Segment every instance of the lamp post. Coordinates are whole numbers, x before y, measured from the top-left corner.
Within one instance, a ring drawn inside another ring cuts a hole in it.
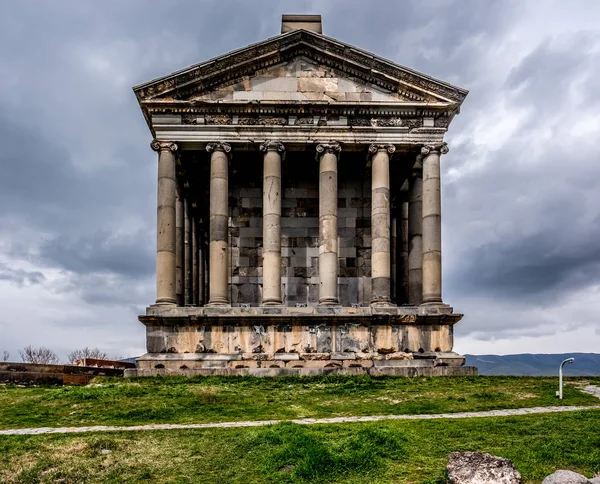
[[[563,398],[563,366],[567,363],[573,363],[575,359],[573,358],[566,358],[561,364],[559,370],[559,392],[557,392],[557,394],[558,398],[562,400]]]

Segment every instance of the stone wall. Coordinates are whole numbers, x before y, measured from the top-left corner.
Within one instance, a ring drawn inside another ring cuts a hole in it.
[[[288,154],[282,165],[282,215],[281,224],[282,246],[282,284],[283,304],[290,306],[301,304],[313,306],[318,303],[318,245],[319,217],[318,164],[307,152]],[[250,304],[255,305],[260,304],[262,279],[262,161],[261,156],[249,153],[247,163],[236,160],[238,167],[231,179],[229,203],[230,211],[230,296],[232,305]],[[371,182],[369,176],[360,176],[353,165],[365,164],[355,156],[353,162],[344,164],[343,157],[339,167],[338,188],[338,296],[343,307],[354,304],[369,305],[371,296],[370,274],[371,270]]]

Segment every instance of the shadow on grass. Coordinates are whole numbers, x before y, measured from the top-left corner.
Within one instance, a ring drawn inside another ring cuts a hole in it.
[[[339,436],[334,432],[325,432],[292,423],[282,423],[263,429],[248,445],[252,450],[262,456],[261,470],[264,476],[272,482],[330,482],[338,479],[342,476],[351,477],[362,475],[386,465],[385,459],[404,460],[406,455],[405,448],[406,439],[391,431],[380,428],[363,428],[349,436]]]

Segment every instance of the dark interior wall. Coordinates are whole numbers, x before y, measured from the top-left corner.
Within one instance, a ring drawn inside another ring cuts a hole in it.
[[[282,288],[285,305],[301,304],[313,305],[318,303],[318,258],[319,196],[318,192],[319,164],[312,155],[305,152],[288,152],[282,163],[282,215],[281,224],[282,246]],[[258,153],[238,154],[233,160],[230,175],[230,246],[231,304],[260,304],[262,277],[262,155]],[[348,153],[340,158],[338,169],[338,282],[340,303],[347,306],[353,303],[369,304],[370,300],[370,174],[363,155],[358,153]]]
[[[319,200],[318,196],[319,164],[310,152],[288,151],[282,163],[282,217],[281,221],[282,251],[282,294],[284,304],[290,306],[298,304],[316,305],[318,301],[318,250]],[[262,299],[262,204],[263,153],[256,151],[234,152],[231,162],[229,183],[230,301],[235,306],[242,304],[259,305]],[[338,165],[338,296],[342,305],[349,306],[354,303],[369,305],[371,297],[371,172],[363,152],[342,152]],[[195,195],[198,213],[203,222],[202,233],[208,235],[209,205],[209,160],[204,152],[185,163],[192,191]],[[391,166],[391,191],[399,191],[403,181],[403,173],[396,160]]]

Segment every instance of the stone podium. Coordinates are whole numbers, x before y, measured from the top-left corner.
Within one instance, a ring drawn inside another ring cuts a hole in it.
[[[453,352],[453,327],[462,317],[442,300],[440,160],[449,151],[443,137],[468,92],[322,35],[320,16],[283,16],[282,34],[133,88],[154,139],[150,145],[158,156],[156,300],[139,319],[146,327],[148,352],[137,360],[137,374],[279,374],[360,373],[410,375],[474,375],[477,369],[464,366],[464,357]]]

